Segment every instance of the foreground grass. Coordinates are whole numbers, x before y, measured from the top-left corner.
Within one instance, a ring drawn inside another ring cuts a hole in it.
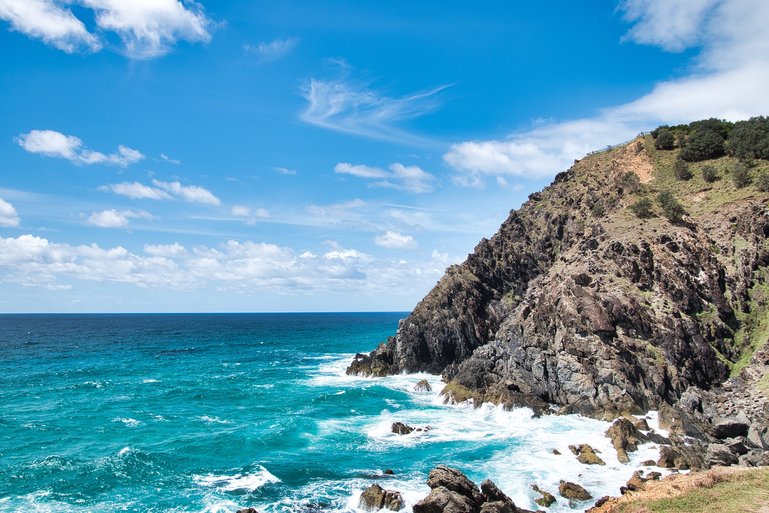
[[[769,513],[769,467],[751,469],[717,468],[696,474],[675,476],[654,484],[646,491],[625,496],[615,503],[598,511],[610,513]]]

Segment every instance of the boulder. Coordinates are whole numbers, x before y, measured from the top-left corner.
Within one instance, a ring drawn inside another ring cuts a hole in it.
[[[386,490],[377,484],[373,484],[361,494],[359,502],[359,508],[368,511],[378,511],[383,508],[395,511],[401,510],[405,505],[403,498],[399,492],[390,490]]]
[[[750,425],[747,437],[749,443],[753,446],[760,449],[769,449],[769,428],[767,425],[757,424],[758,423]]]
[[[455,491],[450,490],[443,486],[438,486],[431,489],[428,496],[417,503],[413,507],[413,513],[476,513],[478,510],[478,505],[469,498]]]
[[[517,513],[517,510],[512,502],[496,501],[483,503],[478,513]]]
[[[621,463],[629,463],[629,458],[627,452],[631,452],[636,451],[639,444],[647,441],[647,437],[643,434],[627,419],[622,417],[615,420],[611,427],[605,433],[611,440],[617,452],[618,458]]]
[[[431,392],[432,388],[428,381],[426,379],[422,379],[415,385],[414,390],[414,391],[421,392]]]
[[[460,471],[443,465],[439,465],[429,473],[427,485],[432,489],[443,487],[449,490],[457,493],[465,497],[476,507],[480,506],[484,501],[484,499],[476,485]]]
[[[593,448],[588,444],[581,444],[578,446],[570,445],[569,447],[572,452],[577,456],[577,460],[581,463],[589,465],[605,465],[605,462],[598,456]]]
[[[541,497],[534,499],[534,502],[540,506],[547,508],[556,502],[556,498],[550,493],[541,489],[536,485],[532,485],[532,489],[541,495]]]
[[[746,444],[747,439],[743,438],[731,438],[724,440],[724,445],[726,445],[734,454],[741,455],[748,454],[749,450]]]
[[[713,465],[729,466],[738,463],[739,459],[737,455],[733,453],[727,445],[723,444],[709,444],[707,450],[705,457],[706,464]]]
[[[628,418],[636,429],[640,431],[650,431],[650,426],[645,418],[636,418],[632,416]]]
[[[592,496],[586,489],[579,485],[571,482],[564,481],[560,481],[559,489],[559,493],[561,496],[570,500],[583,501],[591,499]]]
[[[663,468],[674,468],[680,470],[685,470],[689,469],[689,465],[683,454],[674,448],[667,446],[660,447],[660,457],[656,465]]]
[[[627,481],[626,486],[629,491],[645,490],[646,487],[645,482],[648,480],[643,477],[641,471],[636,471],[631,478]]]
[[[723,440],[723,439],[736,437],[747,436],[748,434],[750,423],[743,415],[738,415],[740,416],[725,418],[719,418],[713,423],[712,434],[715,438]]]
[[[244,508],[237,511],[236,513],[259,513],[255,508],[251,507],[247,508]]]
[[[401,422],[396,422],[392,424],[391,429],[393,433],[401,435],[406,435],[412,433],[415,429]]]

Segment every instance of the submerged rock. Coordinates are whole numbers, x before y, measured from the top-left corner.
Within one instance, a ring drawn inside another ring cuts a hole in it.
[[[373,484],[361,494],[359,502],[359,508],[369,511],[378,511],[383,508],[395,511],[403,509],[405,503],[400,493],[396,491],[386,490],[377,484]]]
[[[259,513],[256,509],[252,507],[248,507],[248,508],[241,509],[236,512],[237,513]]]
[[[396,434],[402,435],[406,435],[412,433],[416,429],[412,427],[405,424],[401,422],[394,422],[391,427],[391,431]]]
[[[534,502],[540,506],[547,508],[557,501],[554,495],[548,492],[541,489],[535,484],[531,486],[533,490],[541,495],[541,497],[534,499]]]
[[[426,379],[422,379],[415,385],[414,390],[414,391],[421,392],[431,392],[432,388],[428,381]]]

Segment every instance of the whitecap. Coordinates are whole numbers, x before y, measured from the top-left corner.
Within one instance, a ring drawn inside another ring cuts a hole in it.
[[[254,491],[267,484],[280,482],[280,480],[260,464],[253,473],[238,473],[230,475],[217,475],[213,474],[203,475],[194,475],[193,480],[197,485],[210,488],[215,488],[224,491],[232,492],[237,491]]]
[[[141,421],[131,418],[114,418],[113,417],[112,422],[119,422],[124,424],[128,427],[135,427],[141,425],[142,423]]]
[[[158,383],[159,381],[160,380],[150,378],[142,380],[144,381],[141,382],[145,384]]]
[[[198,420],[211,424],[231,424],[231,421],[225,420],[215,416],[211,416],[206,415],[198,417]]]

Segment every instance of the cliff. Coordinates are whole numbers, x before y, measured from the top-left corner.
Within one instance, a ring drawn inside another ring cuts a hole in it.
[[[769,195],[764,189],[769,160],[723,156],[686,164],[679,160],[684,148],[659,149],[653,136],[645,135],[625,145],[583,158],[511,214],[492,238],[482,240],[462,264],[450,267],[435,287],[400,324],[396,334],[369,354],[357,354],[347,373],[374,375],[422,371],[442,374],[452,398],[541,407],[554,403],[569,411],[598,416],[657,409],[664,404],[675,404],[688,389],[718,391],[731,376],[756,391],[755,414],[766,418],[764,360],[756,355],[769,339]],[[683,215],[656,200],[661,191],[671,192],[685,211]],[[679,146],[685,146],[693,125],[677,127]],[[739,182],[737,174],[746,172],[748,183]]]

